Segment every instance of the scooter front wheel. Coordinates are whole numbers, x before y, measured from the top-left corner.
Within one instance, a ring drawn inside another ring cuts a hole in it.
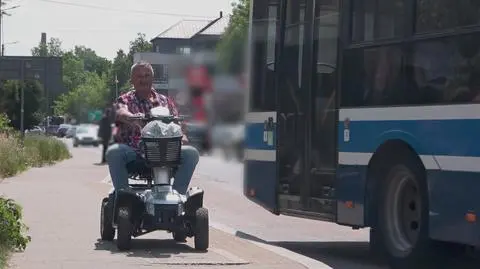
[[[119,208],[119,210],[117,224],[117,248],[122,251],[131,249],[132,231],[133,225],[130,219],[130,209],[126,207]]]
[[[194,245],[196,250],[204,251],[208,249],[209,245],[209,220],[208,211],[206,208],[202,207],[198,209],[197,210],[195,216],[195,230]]]

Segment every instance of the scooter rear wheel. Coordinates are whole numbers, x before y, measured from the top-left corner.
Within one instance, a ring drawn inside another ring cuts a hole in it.
[[[119,208],[119,211],[117,223],[117,248],[122,251],[131,249],[132,231],[133,225],[130,219],[130,209],[126,207],[121,207],[123,208]]]
[[[209,220],[208,211],[206,208],[200,207],[202,208],[197,209],[195,216],[195,230],[194,245],[196,250],[204,251],[208,249],[209,245]]]

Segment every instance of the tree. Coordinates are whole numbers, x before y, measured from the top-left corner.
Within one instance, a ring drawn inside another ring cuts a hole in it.
[[[131,65],[127,55],[121,48],[118,52],[117,50],[117,55],[114,60],[112,66],[112,72],[111,76],[110,85],[113,93],[114,91],[115,93],[115,76],[118,81],[118,85],[119,89],[125,88],[129,86],[130,70]]]
[[[62,42],[57,38],[51,38],[48,43],[44,46],[41,42],[37,47],[32,48],[31,52],[33,57],[34,56],[54,56],[59,57],[63,55],[64,53],[62,49]]]
[[[62,51],[60,39],[51,39],[47,46],[40,45],[32,49],[32,55],[46,55],[50,56],[61,55],[63,60],[63,81],[66,87],[69,91],[61,96],[55,101],[54,110],[56,115],[68,115],[74,117],[80,122],[88,120],[87,117],[89,111],[103,109],[111,100],[116,87],[114,79],[118,79],[118,87],[120,92],[129,88],[130,67],[133,63],[133,57],[135,53],[151,51],[152,46],[146,38],[145,34],[138,33],[135,39],[130,42],[129,50],[126,54],[122,49],[118,51],[113,63],[106,59],[97,55],[94,50],[81,45],[75,46],[73,50],[67,51]]]
[[[86,72],[85,82],[73,90],[72,90],[67,93],[60,96],[55,102],[54,110],[56,115],[68,115],[74,117],[80,122],[84,122],[88,120],[88,112],[94,110],[102,110],[106,105],[106,99],[107,101],[109,92],[106,81],[106,78],[98,76],[95,72]]]
[[[244,64],[246,43],[248,38],[249,14],[250,10],[250,0],[239,0],[239,2],[232,4],[232,14],[226,30],[222,37],[222,38],[217,47],[220,61],[222,67],[225,71],[235,73],[240,73],[243,69]]]
[[[72,90],[76,88],[85,82],[84,61],[78,57],[71,51],[65,53],[62,58],[63,66],[63,82],[65,86],[68,90]]]
[[[137,37],[132,41],[130,41],[129,51],[128,55],[129,63],[133,64],[133,57],[135,53],[140,52],[151,52],[152,50],[152,44],[146,39],[146,35],[143,33],[137,33]]]
[[[111,75],[112,64],[108,59],[98,56],[95,51],[82,45],[75,46],[72,50],[64,51],[61,46],[61,41],[53,37],[47,45],[40,45],[32,49],[33,56],[62,56],[63,68],[63,81],[65,86],[69,91],[54,101],[54,110],[56,115],[70,115],[81,121],[87,120],[87,115],[89,111],[104,108],[108,99],[109,88],[107,84],[107,78]]]
[[[12,81],[5,81],[0,88],[0,111],[6,113],[11,120],[11,124],[17,129],[20,129],[21,121],[21,89],[24,88],[24,128],[27,129],[32,127],[40,122],[41,118],[39,113],[44,104],[43,91],[41,84],[37,81],[27,81],[23,82],[10,80]]]
[[[111,63],[108,59],[98,56],[95,51],[82,45],[83,46],[75,46],[73,51],[75,56],[82,60],[84,65],[83,67],[85,71],[92,72],[96,72],[100,76],[107,73],[111,67]]]

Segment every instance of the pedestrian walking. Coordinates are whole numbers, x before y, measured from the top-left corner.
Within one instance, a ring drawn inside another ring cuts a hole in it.
[[[111,109],[107,107],[104,112],[102,119],[100,120],[99,127],[99,132],[98,136],[101,138],[102,144],[102,155],[101,164],[105,164],[106,162],[105,155],[111,139],[112,134],[111,117]]]

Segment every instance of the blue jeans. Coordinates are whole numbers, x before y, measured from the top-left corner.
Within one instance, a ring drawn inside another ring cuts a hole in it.
[[[134,149],[127,145],[123,144],[114,144],[109,147],[106,154],[106,160],[108,164],[113,185],[116,190],[129,188],[128,183],[128,178],[129,174],[127,170],[127,164],[133,161],[135,161],[138,156]],[[181,151],[181,163],[176,173],[173,188],[182,194],[185,194],[188,189],[189,184],[194,171],[199,160],[199,153],[193,146],[182,146]]]

